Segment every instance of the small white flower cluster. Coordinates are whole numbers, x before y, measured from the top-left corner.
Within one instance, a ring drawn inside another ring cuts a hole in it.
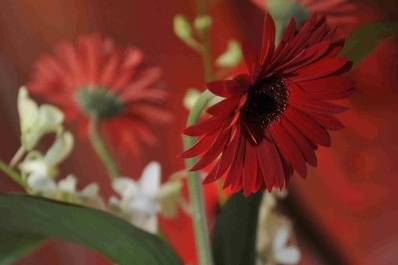
[[[257,244],[256,248],[257,252],[257,256],[256,265],[295,265],[299,263],[301,254],[297,246],[294,245],[292,231],[292,226],[289,220],[285,217],[275,212],[275,209],[278,197],[283,196],[285,194],[271,193],[265,193],[260,210],[258,228]]]
[[[22,178],[26,183],[28,193],[49,198],[106,210],[123,218],[140,228],[152,233],[158,233],[158,213],[170,218],[176,214],[178,204],[181,200],[182,178],[172,178],[167,182],[161,185],[161,173],[160,164],[156,162],[149,163],[145,168],[141,177],[137,181],[123,176],[112,181],[112,187],[119,197],[111,197],[107,205],[99,194],[99,187],[98,183],[92,183],[81,190],[77,190],[77,179],[73,174],[57,181],[58,175],[58,167],[69,155],[73,149],[74,141],[72,134],[64,129],[63,125],[64,117],[63,113],[54,106],[45,104],[40,106],[30,98],[26,89],[21,87],[18,97],[18,109],[20,118],[21,136],[21,147],[14,157],[10,164],[18,169]],[[48,134],[55,134],[55,140],[45,153],[41,152],[35,149],[43,137]]]
[[[81,191],[76,191],[77,181],[75,176],[69,175],[63,179],[56,181],[58,174],[58,167],[69,155],[73,149],[74,141],[73,135],[69,132],[64,130],[63,124],[64,116],[61,110],[54,106],[46,104],[40,106],[30,98],[26,89],[23,87],[19,90],[18,99],[18,109],[20,121],[21,137],[21,146],[11,162],[11,166],[15,166],[19,169],[21,176],[26,183],[28,192],[33,194],[55,199],[76,203],[85,203],[95,207],[101,207],[101,200],[98,194],[99,188],[97,184],[93,183],[87,186]],[[42,139],[46,134],[55,134],[55,140],[45,153],[41,152],[35,149]]]

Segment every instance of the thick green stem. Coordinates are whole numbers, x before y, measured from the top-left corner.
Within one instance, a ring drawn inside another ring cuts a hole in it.
[[[197,252],[200,265],[212,265],[213,261],[210,244],[208,224],[207,224],[205,207],[204,203],[200,173],[197,171],[195,172],[189,172],[188,177],[188,185],[192,210],[192,216],[195,235]],[[209,100],[214,96],[207,90],[201,94],[201,95],[196,102],[189,115],[187,125],[189,126],[195,124],[198,120],[202,112],[207,105]],[[184,136],[184,144],[185,150],[189,149],[195,142],[195,137]],[[186,168],[189,170],[196,162],[197,158],[185,159]]]
[[[211,249],[210,238],[205,208],[204,199],[202,188],[202,183],[200,174],[197,170],[196,172],[189,172],[188,177],[188,184],[192,213],[193,225],[195,236],[197,253],[199,261],[199,265],[213,265],[214,263]],[[206,81],[211,81],[214,79],[212,58],[211,53],[210,40],[208,36],[208,28],[199,32],[200,40],[203,47],[201,51],[204,73]],[[187,126],[190,126],[197,123],[203,111],[214,96],[210,91],[206,90],[200,96],[195,103],[188,117]],[[206,9],[204,1],[199,0],[197,1],[198,9],[198,16],[206,16]],[[196,141],[194,137],[185,136],[184,139],[184,146],[185,150],[189,149]],[[191,169],[198,159],[194,158],[191,158],[185,160],[187,170]]]
[[[15,182],[21,186],[21,187],[27,191],[29,190],[28,186],[25,180],[12,168],[2,161],[0,159],[0,171],[2,171],[3,172]]]
[[[96,153],[103,163],[107,170],[109,175],[113,178],[117,178],[120,177],[118,167],[116,163],[113,159],[105,143],[99,133],[98,128],[98,120],[95,118],[91,118],[90,123],[89,134],[91,143]]]

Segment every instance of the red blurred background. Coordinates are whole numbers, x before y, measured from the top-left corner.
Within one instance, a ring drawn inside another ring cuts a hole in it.
[[[352,72],[358,92],[351,98],[352,109],[341,117],[347,129],[333,134],[333,148],[319,151],[319,167],[304,180],[296,177],[291,185],[292,197],[297,211],[328,245],[343,264],[361,265],[374,264],[389,265],[398,264],[398,208],[396,204],[398,197],[398,163],[398,142],[395,137],[398,132],[398,39],[392,39],[384,42]],[[28,80],[32,64],[44,52],[50,51],[55,44],[63,40],[74,40],[78,35],[95,32],[112,38],[121,45],[134,45],[143,50],[149,63],[163,68],[163,79],[170,94],[168,106],[175,118],[168,128],[158,132],[159,144],[152,148],[146,148],[140,157],[120,157],[123,175],[138,176],[145,164],[152,160],[159,160],[163,166],[164,177],[182,168],[182,160],[175,158],[182,149],[180,134],[187,114],[181,103],[187,87],[204,87],[201,59],[173,35],[172,21],[174,14],[181,13],[193,18],[195,14],[195,2],[188,0],[115,0],[1,0],[0,7],[0,159],[9,160],[18,147],[18,124],[16,108],[16,96],[18,88]],[[262,12],[247,0],[214,0],[208,2],[209,10],[214,19],[212,38],[214,55],[221,54],[229,38],[244,39],[254,43],[258,39],[262,20]],[[94,264],[111,264],[103,258],[90,251],[72,244],[57,241],[48,243],[17,264],[23,265]],[[103,196],[109,196],[110,191],[104,171],[86,141],[77,139],[78,143],[71,158],[63,167],[79,177],[81,185],[100,180]],[[359,16],[363,19],[398,19],[398,6],[395,0],[381,1],[357,1],[364,11]],[[316,243],[303,240],[304,257],[301,264],[324,264]],[[0,191],[18,190],[5,176],[0,175]],[[180,253],[190,255],[192,251],[180,249]],[[185,242],[188,247],[193,242]]]

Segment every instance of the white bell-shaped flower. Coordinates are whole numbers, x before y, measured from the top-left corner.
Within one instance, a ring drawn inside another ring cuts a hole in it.
[[[142,175],[138,181],[135,181],[129,178],[123,177],[115,179],[112,184],[113,189],[120,195],[121,199],[118,199],[114,197],[110,200],[111,205],[116,206],[121,210],[123,215],[127,215],[132,223],[141,228],[150,232],[155,233],[157,232],[157,214],[160,209],[160,205],[157,199],[157,195],[160,188],[161,173],[160,164],[156,162],[150,162],[145,168]]]

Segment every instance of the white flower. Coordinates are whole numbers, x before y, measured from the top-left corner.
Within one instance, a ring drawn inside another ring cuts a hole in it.
[[[28,151],[33,149],[42,137],[44,135],[48,133],[61,131],[64,118],[63,113],[59,109],[54,106],[45,104],[39,107],[36,102],[35,102],[30,98],[26,88],[22,87],[19,91],[18,96],[18,110],[20,119],[21,137],[22,146]]]
[[[27,183],[31,189],[35,191],[35,192],[51,194],[56,192],[57,188],[55,181],[53,179],[49,178],[44,175],[32,174],[27,179]]]
[[[145,168],[141,177],[137,182],[129,178],[123,177],[115,179],[112,184],[113,189],[119,194],[121,198],[120,200],[114,197],[110,198],[110,204],[121,209],[123,215],[127,215],[130,221],[135,225],[149,232],[156,233],[158,227],[157,214],[160,210],[160,205],[157,199],[157,196],[160,189],[160,164],[156,162],[150,162]]]
[[[109,201],[111,210],[116,210],[119,215],[138,227],[152,233],[156,233],[158,229],[158,222],[157,215],[160,213],[167,217],[171,217],[175,215],[177,211],[177,206],[180,201],[181,196],[182,178],[172,178],[167,182],[161,185],[161,168],[159,163],[155,162],[150,162],[144,169],[142,175],[138,181],[129,178],[123,177],[115,179],[112,184],[113,189],[117,192],[120,198],[111,197]]]
[[[287,225],[279,229],[276,234],[274,240],[272,244],[272,260],[277,264],[290,265],[294,265],[299,263],[300,257],[300,252],[298,248],[294,246],[289,246],[288,243],[290,235],[290,229]]]

